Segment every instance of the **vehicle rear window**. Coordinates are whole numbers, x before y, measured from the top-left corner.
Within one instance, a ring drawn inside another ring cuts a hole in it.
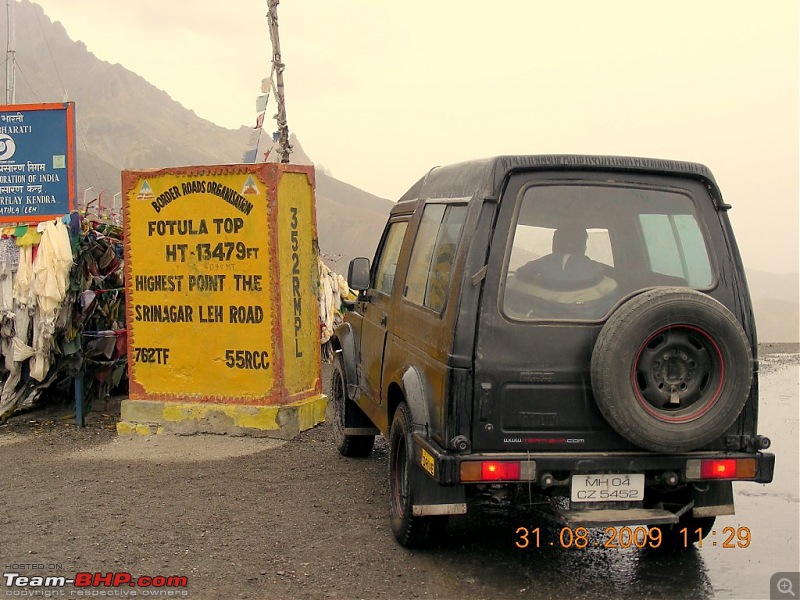
[[[693,201],[687,194],[671,191],[608,184],[604,185],[539,185],[528,188],[518,202],[504,277],[505,285],[502,302],[504,314],[516,319],[562,319],[595,320],[602,319],[620,299],[637,290],[659,286],[686,286],[702,289],[713,285],[713,273],[703,232],[698,222]]]

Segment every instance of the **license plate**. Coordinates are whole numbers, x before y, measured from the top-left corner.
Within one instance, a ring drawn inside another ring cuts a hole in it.
[[[421,449],[421,465],[431,476],[435,476],[435,463],[432,455],[425,450],[426,449]]]
[[[640,501],[644,499],[644,474],[582,474],[572,476],[571,483],[571,502],[578,502]]]

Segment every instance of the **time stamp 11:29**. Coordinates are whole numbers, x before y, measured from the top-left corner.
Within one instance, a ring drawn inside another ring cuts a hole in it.
[[[591,535],[585,527],[564,527],[556,532],[536,528],[518,527],[515,531],[515,547],[522,549],[534,549],[546,546],[581,549],[593,547],[602,547],[611,549],[644,548],[659,548],[662,543],[662,531],[656,527],[624,527],[609,526],[604,528],[605,534],[601,540],[595,535]],[[713,529],[704,541],[703,530],[684,527],[678,530],[678,542],[687,548],[697,542],[698,549],[704,546],[720,547],[726,549],[743,549],[749,547],[751,540],[751,533],[748,527],[735,527],[727,526],[718,531]]]

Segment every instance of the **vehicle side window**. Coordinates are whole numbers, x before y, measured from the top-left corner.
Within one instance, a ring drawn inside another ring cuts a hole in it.
[[[407,222],[396,222],[391,225],[387,233],[381,254],[378,258],[375,272],[374,289],[384,294],[391,295],[397,264],[403,239],[407,226]]]
[[[439,313],[444,309],[452,275],[453,261],[467,211],[467,205],[430,204],[425,207],[412,252],[404,293],[405,298],[412,303],[425,306]]]
[[[692,215],[678,214],[673,215],[661,214],[641,214],[639,218],[643,233],[651,270],[656,273],[684,278],[692,287],[706,287],[712,283],[712,275],[706,248],[697,222]]]

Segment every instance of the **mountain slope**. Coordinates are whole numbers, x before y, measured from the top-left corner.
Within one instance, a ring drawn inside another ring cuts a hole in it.
[[[90,52],[82,42],[73,41],[60,23],[52,23],[39,5],[22,0],[15,5],[17,80],[16,103],[75,101],[76,105],[78,160],[78,198],[82,200],[84,189],[93,188],[92,197],[102,191],[104,206],[109,206],[112,198],[120,189],[120,170],[154,168],[173,166],[239,163],[248,147],[252,130],[246,127],[231,131],[200,118],[138,75],[119,65],[100,60]],[[392,203],[337,180],[317,170],[317,206],[321,250],[330,257],[343,257],[338,270],[346,270],[346,261],[357,255],[372,255]],[[292,161],[301,164],[312,164],[295,138]],[[0,11],[0,44],[6,45],[6,11]]]
[[[21,76],[17,76],[16,103],[75,101],[78,126],[78,148],[84,151],[78,169],[79,190],[92,186],[96,192],[105,188],[111,196],[119,190],[119,174],[111,181],[101,163],[113,165],[117,169],[235,162],[240,159],[249,135],[247,128],[231,131],[199,118],[167,95],[124,67],[97,59],[82,43],[71,40],[60,23],[52,24],[38,5],[25,0],[16,5],[16,58]],[[5,43],[5,11],[0,26],[3,33],[1,40]]]
[[[130,168],[154,168],[171,166],[238,163],[248,148],[252,130],[246,127],[231,131],[200,118],[138,75],[117,64],[111,64],[95,57],[82,42],[73,41],[60,23],[52,23],[40,7],[29,0],[20,0],[15,6],[17,75],[17,103],[75,101],[78,127],[78,198],[83,199],[83,190],[93,187],[93,195],[103,191],[105,206],[120,188],[120,170]],[[320,248],[326,261],[339,272],[346,273],[348,260],[356,256],[372,257],[392,203],[340,181],[317,168],[317,216]],[[798,341],[798,328],[798,273],[780,275],[755,271],[747,271],[761,341]],[[293,163],[313,164],[293,135]],[[0,44],[6,45],[6,11],[0,11]]]

